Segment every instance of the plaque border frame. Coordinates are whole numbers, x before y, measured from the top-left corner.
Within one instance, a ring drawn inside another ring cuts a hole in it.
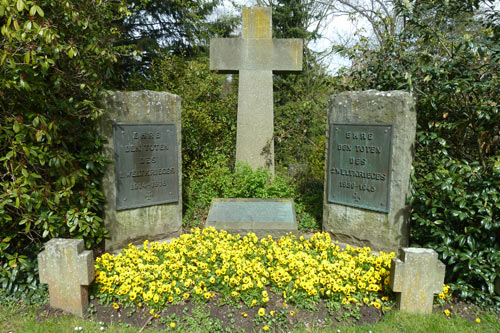
[[[166,122],[144,123],[134,123],[112,122],[113,140],[113,153],[115,189],[115,210],[118,211],[130,210],[134,209],[154,206],[166,204],[179,202],[179,161],[177,139],[177,123],[173,122]],[[128,125],[135,126],[162,125],[174,125],[175,130],[174,133],[175,144],[174,147],[174,154],[176,162],[176,176],[175,181],[177,190],[175,195],[173,199],[163,200],[158,202],[135,205],[132,207],[119,207],[118,202],[118,195],[117,164],[118,164],[116,159],[117,155],[117,143],[115,139],[115,129],[119,126],[130,126]]]
[[[394,124],[376,123],[356,123],[334,122],[330,122],[329,125],[328,150],[327,155],[327,165],[326,176],[327,174],[326,185],[327,191],[326,195],[327,203],[332,204],[342,205],[351,207],[360,208],[366,210],[375,211],[384,213],[388,214],[390,211],[390,196],[392,181],[392,163],[393,151],[394,129]],[[390,127],[390,135],[389,146],[390,150],[389,155],[389,162],[387,180],[387,194],[385,199],[387,203],[384,209],[363,205],[352,203],[341,202],[330,197],[330,176],[330,171],[332,162],[330,158],[330,152],[332,148],[332,135],[333,127],[337,125],[341,125],[360,126],[371,126]]]

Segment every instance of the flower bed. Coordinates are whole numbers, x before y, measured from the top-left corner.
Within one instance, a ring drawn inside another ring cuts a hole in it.
[[[291,235],[275,240],[271,237],[259,239],[253,234],[242,236],[208,228],[202,230],[198,229],[174,239],[170,243],[144,242],[144,247],[139,249],[131,245],[116,256],[107,253],[96,259],[96,281],[99,298],[108,304],[115,303],[115,307],[144,304],[153,309],[157,309],[191,299],[206,302],[218,294],[227,303],[243,301],[249,307],[266,305],[272,296],[278,294],[288,302],[305,307],[318,302],[320,298],[345,303],[367,304],[380,308],[387,299],[390,263],[395,253],[374,255],[368,247],[342,249],[332,241],[328,233],[317,233],[308,240]]]

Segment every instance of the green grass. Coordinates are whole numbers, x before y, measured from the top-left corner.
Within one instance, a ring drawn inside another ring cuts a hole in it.
[[[59,333],[76,332],[74,327],[80,327],[84,328],[79,332],[100,332],[100,327],[99,323],[81,319],[71,315],[60,315],[56,317],[42,318],[37,318],[37,307],[29,307],[16,305],[10,306],[4,306],[0,305],[0,332],[9,332],[44,333],[55,332]],[[112,332],[130,333],[139,331],[136,327],[129,328],[114,326],[109,326],[103,331]]]
[[[487,314],[480,316],[481,322],[479,323],[469,321],[459,317],[447,318],[442,314],[438,313],[434,313],[430,315],[420,315],[403,313],[396,310],[385,315],[384,319],[375,325],[365,325],[350,327],[338,328],[342,333],[361,332],[385,333],[402,332],[419,332],[432,333],[430,332],[443,333],[448,332],[453,333],[482,332],[480,333],[489,332],[496,333],[500,332],[500,322],[493,315]],[[333,330],[318,330],[318,332],[330,332]]]
[[[335,332],[339,330],[343,333],[356,332],[371,332],[375,333],[394,332],[423,332],[427,333],[436,332],[454,332],[500,332],[500,322],[494,315],[486,314],[480,315],[481,323],[475,323],[458,317],[446,318],[443,314],[437,313],[430,315],[413,315],[394,311],[386,315],[382,321],[374,325],[350,326],[352,327],[343,326],[327,329],[318,330],[314,332]],[[0,306],[0,332],[7,332],[11,331],[16,332],[42,333],[51,332],[75,332],[75,327],[82,327],[81,332],[100,332],[100,324],[89,320],[85,320],[69,315],[61,315],[44,318],[37,318],[37,308],[18,305],[10,306]],[[175,328],[182,330],[188,327],[193,332],[208,332],[211,328],[203,324],[202,318],[208,318],[204,315],[199,318],[192,318]],[[136,332],[140,329],[134,327],[127,327],[112,325],[105,328],[105,332]],[[297,328],[294,332],[307,332],[304,328]],[[159,332],[151,329],[144,331],[151,332]]]

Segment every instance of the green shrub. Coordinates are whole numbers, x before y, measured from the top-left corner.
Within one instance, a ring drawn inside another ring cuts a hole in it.
[[[385,36],[378,48],[374,49],[363,43],[347,51],[357,63],[345,79],[348,89],[408,90],[414,94],[417,105],[417,125],[416,156],[414,162],[411,239],[412,245],[434,248],[447,266],[446,280],[458,296],[500,309],[500,298],[493,293],[493,280],[500,275],[495,270],[500,261],[500,179],[499,175],[500,159],[500,114],[497,103],[500,98],[500,29],[497,12],[478,13],[480,3],[486,8],[489,1],[469,1],[451,0],[443,3],[420,1],[396,1],[398,12],[404,19],[405,25],[399,33]]]
[[[100,152],[102,144],[94,128],[95,120],[102,111],[94,104],[102,95],[104,84],[111,75],[110,69],[117,56],[117,50],[112,48],[113,39],[119,35],[110,22],[122,16],[127,11],[123,1],[98,1],[90,5],[83,1],[37,0],[8,0],[0,2],[0,22],[2,38],[0,42],[0,281],[5,293],[30,296],[26,291],[36,289],[36,255],[42,243],[53,237],[85,238],[87,247],[100,243],[105,236],[100,213],[103,196],[99,186],[105,161]]]
[[[211,169],[215,164],[229,166],[234,164],[236,129],[237,91],[225,76],[218,75],[210,71],[208,58],[204,57],[190,59],[168,54],[164,54],[163,58],[156,59],[153,63],[150,73],[152,79],[148,82],[142,81],[137,82],[137,87],[169,92],[181,96],[182,100],[182,150],[184,202],[186,203],[186,194],[191,186],[191,182],[198,179],[204,175],[206,168]]]
[[[481,304],[486,305],[496,302],[497,311],[500,311],[500,296],[495,296],[494,283],[500,261],[500,157],[494,158],[489,164],[493,168],[487,173],[479,162],[460,161],[449,157],[439,157],[439,152],[429,153],[426,158],[418,159],[414,165],[420,177],[413,177],[414,192],[411,201],[413,209],[412,220],[412,242],[418,242],[418,246],[433,248],[439,253],[441,259],[447,264],[446,280],[451,281],[452,288],[461,298],[472,299]],[[429,169],[429,163],[435,166],[434,172],[424,174],[420,172]]]
[[[276,174],[273,178],[269,171],[265,169],[252,170],[250,166],[246,165],[238,164],[233,172],[224,162],[219,165],[215,164],[213,168],[207,169],[201,177],[191,181],[191,186],[185,189],[185,204],[187,208],[184,217],[184,226],[189,227],[200,226],[206,218],[211,201],[214,198],[294,198],[298,225],[299,229],[304,230],[318,229],[317,221],[307,212],[306,213],[304,204],[297,192],[296,186],[289,181],[286,177]]]

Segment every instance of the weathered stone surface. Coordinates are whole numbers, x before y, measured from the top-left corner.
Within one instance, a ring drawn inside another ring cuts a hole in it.
[[[302,57],[303,41],[299,39],[272,39],[272,21],[270,8],[243,8],[243,21],[242,38],[229,38],[225,39],[215,38],[210,40],[210,68],[221,73],[239,73],[239,87],[237,129],[236,160],[247,163],[253,168],[267,168],[274,174],[273,110],[273,96],[272,73],[279,72],[302,71]]]
[[[92,251],[84,251],[84,241],[80,239],[63,239],[53,238],[45,244],[45,250],[38,255],[39,274],[40,282],[49,285],[50,306],[64,311],[69,312],[81,317],[85,316],[88,303],[88,287],[94,278],[94,263]]]
[[[106,251],[111,251],[121,249],[130,243],[139,244],[146,240],[158,240],[176,236],[181,233],[182,215],[182,170],[181,147],[181,100],[179,96],[164,92],[141,91],[133,92],[112,92],[103,102],[106,110],[100,122],[100,131],[107,140],[104,151],[108,159],[112,162],[107,166],[103,181],[103,190],[106,198],[105,211],[105,225],[111,235],[105,242]],[[168,203],[145,207],[116,211],[116,202],[115,166],[113,134],[113,123],[139,124],[144,123],[176,123],[176,133],[178,161],[177,169],[178,185],[178,202]]]
[[[394,128],[392,149],[389,209],[388,213],[372,211],[366,209],[328,202],[327,198],[329,170],[325,169],[325,188],[323,216],[323,230],[332,233],[334,238],[342,242],[360,246],[370,246],[373,250],[397,251],[401,247],[408,246],[409,224],[409,208],[407,202],[410,192],[410,177],[416,127],[416,115],[414,101],[411,95],[405,92],[397,91],[381,92],[372,90],[359,92],[346,92],[330,97],[329,104],[327,134],[327,152],[330,134],[329,129],[331,123],[370,124],[392,124]]]
[[[433,249],[415,248],[402,248],[403,261],[396,258],[392,259],[390,278],[390,286],[393,291],[397,293],[397,303],[401,311],[413,313],[432,313],[433,297],[434,294],[442,292],[445,274],[445,265],[439,261],[437,253]]]
[[[213,227],[219,230],[225,230],[231,233],[244,235],[250,232],[254,233],[259,237],[266,237],[270,235],[276,238],[291,232],[296,233],[298,229],[296,219],[294,201],[291,199],[250,199],[234,198],[232,199],[213,199],[207,219],[206,223],[206,227]]]
[[[232,74],[237,74],[239,70],[259,70],[272,71],[276,73],[285,73],[302,70],[302,54],[303,44],[301,39],[256,39],[234,38],[213,38],[210,42],[210,68],[221,73]]]

